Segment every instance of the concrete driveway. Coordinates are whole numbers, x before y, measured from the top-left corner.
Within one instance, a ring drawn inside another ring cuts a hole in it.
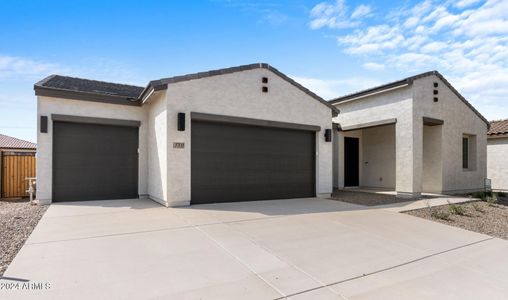
[[[75,299],[136,299],[159,298],[184,299],[274,299],[287,297],[293,299],[506,299],[508,292],[508,242],[498,239],[387,210],[367,208],[330,200],[312,198],[302,199],[219,204],[167,209],[146,199],[67,203],[52,205],[4,275],[0,298]],[[6,290],[5,284],[26,284],[25,280],[30,280],[30,290]]]

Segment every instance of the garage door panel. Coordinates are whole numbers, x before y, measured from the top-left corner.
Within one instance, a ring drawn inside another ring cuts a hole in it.
[[[138,196],[137,190],[138,184],[138,129],[134,127],[58,122],[54,122],[53,167],[53,201],[91,200],[131,198]]]
[[[214,186],[200,187],[197,193],[193,195],[193,204],[205,203],[226,202],[251,201],[262,200],[269,200],[294,198],[309,197],[314,196],[306,189],[302,189],[300,184],[296,184],[284,183],[279,185],[275,184],[260,186],[257,184],[239,184],[220,186],[221,185]],[[209,200],[202,200],[200,199],[211,199]],[[223,192],[227,189],[227,193]]]
[[[302,133],[309,135],[314,134],[311,132],[306,132],[289,130],[277,129],[247,130],[249,131],[235,129],[234,127],[226,128],[214,135],[214,132],[199,132],[195,134],[192,144],[196,151],[227,153],[244,153],[281,154],[288,154],[288,149],[300,147],[308,147],[308,140],[302,139],[295,139],[295,137],[301,137]],[[307,156],[306,153],[294,153],[293,156]],[[225,145],[234,145],[234,148],[224,148]],[[248,133],[252,131],[261,136]],[[248,126],[237,126],[241,128],[248,128]],[[287,135],[281,134],[284,131]],[[220,130],[218,127],[214,129]],[[280,147],[283,143],[284,147]]]
[[[202,203],[292,198],[301,197],[310,197],[315,195],[315,133],[308,131],[300,131],[284,129],[215,123],[199,122],[193,121],[191,131],[192,138],[191,143],[191,193],[192,203]]]

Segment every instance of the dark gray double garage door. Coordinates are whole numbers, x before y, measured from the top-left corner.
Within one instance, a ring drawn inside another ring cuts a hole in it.
[[[315,196],[315,131],[309,131],[211,122],[193,121],[191,135],[191,204],[295,198]]]
[[[191,134],[191,204],[311,197],[315,196],[315,132],[311,131],[200,121],[192,121]],[[53,121],[53,201],[72,201],[138,198],[138,127]]]

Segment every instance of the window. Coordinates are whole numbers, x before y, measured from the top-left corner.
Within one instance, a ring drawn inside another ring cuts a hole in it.
[[[469,167],[469,138],[467,137],[463,137],[462,140],[462,165],[463,169],[468,169]]]
[[[464,171],[477,171],[477,140],[476,135],[468,134],[462,134],[462,167]]]

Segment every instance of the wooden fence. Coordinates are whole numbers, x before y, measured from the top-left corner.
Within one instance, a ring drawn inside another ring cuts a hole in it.
[[[3,152],[2,155],[1,186],[1,198],[6,198],[23,197],[28,196],[26,191],[28,188],[28,182],[24,178],[31,177],[36,177],[36,158],[34,152]]]

